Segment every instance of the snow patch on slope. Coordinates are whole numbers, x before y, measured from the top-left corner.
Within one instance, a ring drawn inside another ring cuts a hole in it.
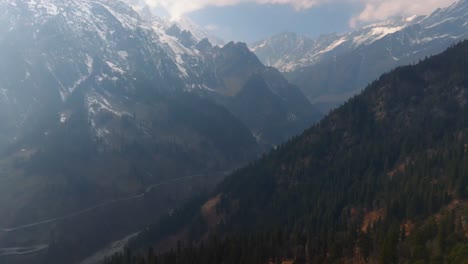
[[[139,231],[138,233],[131,234],[121,240],[115,241],[111,243],[103,249],[95,253],[95,254],[88,258],[82,261],[80,264],[98,264],[102,263],[105,259],[118,253],[122,252],[127,245],[129,241],[139,235]]]
[[[126,72],[120,68],[115,64],[109,61],[106,61],[106,63],[114,73],[124,74]]]
[[[41,0],[27,0],[27,2],[26,3],[29,9],[33,9],[38,11],[42,14],[44,14],[50,16],[54,16],[58,14],[61,10],[54,4],[50,2]],[[12,4],[16,7],[16,3],[12,1]],[[39,15],[40,14],[36,15],[39,16]]]
[[[189,76],[188,69],[189,64],[185,62],[184,58],[193,58],[198,57],[199,53],[196,49],[190,49],[183,46],[177,38],[173,36],[168,35],[165,31],[167,25],[162,24],[160,20],[154,20],[152,23],[152,27],[158,36],[160,40],[164,46],[165,50],[172,55],[171,57],[175,58],[175,62],[181,74],[180,77],[186,80]]]
[[[104,125],[99,123],[96,121],[99,115],[107,113],[113,115],[118,118],[120,118],[128,113],[117,111],[105,97],[95,91],[93,91],[87,94],[85,102],[88,110],[88,119],[92,129],[95,133],[98,138],[103,138],[107,136],[110,132]]]
[[[8,102],[9,98],[8,100],[8,90],[6,89],[2,89],[4,88],[0,89],[0,99],[4,102]]]
[[[368,34],[357,36],[353,38],[353,42],[357,45],[368,44],[370,44],[378,40],[383,38],[388,35],[399,31],[405,28],[407,26],[399,26],[397,27],[373,27]]]
[[[447,22],[449,22],[457,19],[453,17],[450,18],[448,18],[433,24],[426,27],[427,29],[434,28],[438,26]]]
[[[87,100],[88,112],[92,115],[94,115],[103,112],[103,111],[108,112],[116,116],[121,117],[122,117],[124,113],[114,110],[112,106],[107,99],[103,96],[97,93],[92,93],[92,94],[88,96],[86,102]]]
[[[93,67],[94,61],[89,55],[86,55],[85,64],[87,68],[87,73],[78,79],[68,90],[68,94],[67,96],[73,93],[78,86],[90,77],[93,71]]]
[[[63,125],[64,122],[65,124],[68,118],[66,113],[61,113],[60,116],[60,121]]]

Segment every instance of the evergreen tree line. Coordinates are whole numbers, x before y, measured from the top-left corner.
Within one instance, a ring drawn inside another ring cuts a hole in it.
[[[188,230],[184,240],[192,243],[161,254],[155,254],[155,260],[128,253],[109,259],[107,263],[273,263],[289,259],[299,263],[340,263],[348,261],[366,263],[464,263],[468,258],[467,198],[468,194],[468,93],[468,40],[417,65],[401,67],[375,81],[360,95],[353,98],[309,130],[227,178],[210,197],[221,197],[215,211],[221,222],[213,227],[199,210],[206,199],[195,201],[187,208],[182,208],[145,231],[130,247],[137,248],[147,245],[162,243],[169,235]],[[215,233],[218,237],[208,240],[203,238]],[[132,262],[119,262],[126,259]]]

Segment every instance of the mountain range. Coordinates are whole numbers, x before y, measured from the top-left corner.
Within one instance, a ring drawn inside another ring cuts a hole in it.
[[[138,0],[0,0],[0,186],[0,263],[97,264],[110,254],[129,246],[136,250],[153,246],[163,252],[173,246],[179,251],[159,256],[178,263],[182,251],[201,255],[215,253],[212,263],[222,263],[220,256],[241,256],[245,259],[227,259],[227,263],[257,263],[269,260],[306,260],[313,263],[355,258],[426,261],[425,257],[444,258],[464,245],[464,237],[452,237],[465,227],[466,168],[466,42],[417,65],[401,67],[372,83],[367,89],[319,122],[324,112],[356,93],[383,73],[398,65],[411,64],[466,37],[467,0],[424,17],[400,18],[345,34],[331,35],[314,40],[292,34],[270,39],[250,48],[244,43],[221,41],[189,20],[169,21],[152,15],[148,7]],[[393,239],[404,225],[406,243]],[[431,245],[419,243],[421,236],[430,237]],[[447,227],[432,219],[446,219]],[[152,250],[147,257],[157,257]]]
[[[426,16],[399,17],[356,29],[350,32],[325,35],[314,39],[292,33],[286,33],[280,34],[254,44],[251,48],[261,60],[267,65],[275,67],[282,71],[290,82],[299,86],[312,103],[326,112],[344,102],[353,95],[357,94],[364,87],[382,74],[398,66],[415,63],[428,56],[440,53],[450,45],[468,37],[468,1],[461,0],[446,8],[437,10]]]
[[[62,255],[55,258],[62,263],[72,263],[102,247],[108,242],[142,229],[160,214],[164,214],[189,197],[210,188],[223,177],[225,173],[252,160],[270,148],[299,133],[322,116],[308,101],[299,88],[289,83],[279,71],[263,65],[245,44],[231,42],[221,47],[214,45],[206,38],[201,39],[178,24],[154,17],[144,17],[124,2],[109,0],[0,0],[0,165],[0,257],[18,255],[23,251],[38,250],[40,255],[53,242],[62,245]],[[133,220],[130,212],[138,216],[138,221]],[[112,224],[107,223],[108,218],[116,219]],[[72,234],[67,230],[82,230]]]

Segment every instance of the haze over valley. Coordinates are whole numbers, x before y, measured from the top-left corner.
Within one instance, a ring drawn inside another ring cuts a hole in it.
[[[468,257],[468,1],[428,1],[424,7],[399,1],[282,1],[0,0],[0,264],[55,264],[316,263],[465,263]]]

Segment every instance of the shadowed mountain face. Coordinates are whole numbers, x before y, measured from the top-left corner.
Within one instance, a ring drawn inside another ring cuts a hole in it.
[[[243,44],[230,43],[222,48],[211,46],[207,40],[198,41],[190,32],[182,30],[176,25],[171,25],[157,19],[150,21],[143,20],[132,9],[120,2],[106,1],[4,1],[0,3],[4,14],[1,21],[4,31],[0,37],[2,48],[1,86],[2,129],[1,133],[2,145],[17,141],[20,135],[41,125],[45,131],[51,119],[66,121],[67,117],[73,115],[74,97],[84,96],[90,119],[105,112],[119,116],[133,113],[124,104],[132,103],[154,92],[190,91],[194,94],[204,94],[214,98],[233,96],[242,89],[252,75],[268,71]],[[293,128],[300,122],[303,128],[310,124],[311,119],[317,120],[317,114],[306,102],[299,102],[311,112],[290,122]],[[281,80],[283,90],[292,89],[296,95],[298,91],[278,75],[272,77]],[[95,134],[108,128],[92,121]],[[294,134],[296,130],[287,130],[281,132],[284,139]],[[289,107],[294,107],[297,102],[284,98]],[[272,92],[277,92],[278,87],[271,87]],[[266,144],[280,143],[277,139]],[[285,97],[284,92],[279,97]],[[128,102],[122,102],[129,97]],[[292,114],[297,114],[287,109]]]
[[[243,43],[230,43],[223,47],[213,46],[209,41],[158,18],[143,18],[123,2],[108,0],[14,0],[0,0],[0,141],[0,216],[0,229],[8,230],[0,239],[0,258],[4,248],[27,248],[44,249],[43,245],[63,244],[62,257],[56,260],[61,263],[73,263],[101,248],[110,241],[138,231],[160,214],[168,211],[189,197],[211,187],[229,171],[255,158],[264,151],[298,133],[319,119],[319,115],[298,88],[288,83],[279,72],[264,66]],[[148,187],[166,181],[171,183],[163,191],[147,193]],[[65,230],[75,228],[84,220],[87,226],[78,234],[70,234]],[[145,197],[144,201],[129,199],[135,203],[120,205],[129,197]],[[104,226],[108,217],[116,217],[112,228]],[[138,222],[122,214],[131,209]],[[173,179],[186,181],[179,184]]]
[[[310,104],[299,88],[287,82],[277,69],[264,67],[254,54],[250,52],[245,44],[231,42],[221,49],[213,48],[213,69],[212,86],[218,94],[214,95],[219,103],[225,106],[251,129],[258,142],[265,144],[273,143],[278,144],[297,134],[301,133],[307,126],[320,118],[321,114],[314,108]]]
[[[424,262],[428,259],[444,261],[461,261],[466,251],[466,229],[463,224],[468,211],[467,197],[468,163],[468,78],[466,71],[468,64],[468,40],[414,66],[404,66],[382,76],[365,89],[363,93],[351,99],[301,135],[225,179],[208,198],[196,200],[160,221],[134,241],[134,247],[153,245],[165,250],[178,239],[185,242],[187,250],[172,251],[155,258],[159,260],[173,258],[182,259],[181,263],[261,263],[272,260],[289,260],[304,263],[375,263]],[[193,241],[204,241],[202,245],[189,243]]]
[[[468,1],[464,0],[457,2],[448,8],[436,10],[433,14],[426,16],[393,19],[385,22],[367,26],[345,34],[333,34],[311,39],[291,33],[286,33],[275,36],[253,45],[252,49],[266,65],[277,67],[282,71],[290,82],[299,86],[312,103],[326,112],[345,101],[383,73],[401,65],[415,63],[426,57],[441,52],[451,44],[468,38]]]

